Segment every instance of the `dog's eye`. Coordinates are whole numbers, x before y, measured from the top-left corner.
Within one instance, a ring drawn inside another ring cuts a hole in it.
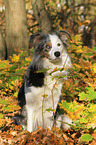
[[[60,46],[62,44],[58,43],[57,42],[57,46]]]
[[[48,45],[46,45],[46,48],[48,49],[52,48]]]

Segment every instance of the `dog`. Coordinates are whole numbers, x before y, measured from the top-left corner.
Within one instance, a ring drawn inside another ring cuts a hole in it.
[[[58,127],[62,127],[66,129],[68,129],[70,124],[72,123],[72,120],[67,117],[59,111],[60,109],[58,105],[59,101],[60,102],[62,86],[62,82],[66,79],[67,79],[67,75],[69,74],[69,70],[71,67],[71,60],[70,56],[67,51],[68,41],[70,38],[69,32],[65,31],[56,31],[51,34],[47,34],[37,33],[33,35],[30,36],[29,47],[34,47],[34,50],[33,59],[29,66],[27,70],[24,78],[24,82],[18,93],[18,98],[19,104],[21,108],[21,116],[22,116],[20,121],[23,127],[29,131],[30,132],[31,132],[38,129],[38,125],[44,128],[50,128],[55,125],[54,124]],[[65,123],[60,123],[63,122]]]

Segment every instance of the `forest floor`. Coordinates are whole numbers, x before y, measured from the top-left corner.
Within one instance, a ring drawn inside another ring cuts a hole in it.
[[[64,130],[60,130],[59,128],[54,128],[56,129],[52,128],[51,130],[47,129],[46,130],[40,127],[35,131],[31,133],[27,131],[23,130],[22,131],[22,126],[20,125],[18,126],[12,123],[11,119],[9,122],[10,123],[7,123],[5,127],[3,127],[0,131],[0,145],[96,145],[96,132],[94,132],[92,136],[94,136],[94,140],[93,140],[90,142],[86,142],[86,143],[81,141],[80,139],[81,133],[79,129],[77,132],[76,132],[71,129],[67,130],[68,131]]]

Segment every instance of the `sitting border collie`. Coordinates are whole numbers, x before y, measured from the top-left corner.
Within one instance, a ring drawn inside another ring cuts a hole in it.
[[[70,124],[73,122],[63,114],[59,113],[60,108],[58,106],[59,101],[60,103],[60,99],[62,87],[62,83],[68,74],[68,70],[71,66],[71,60],[69,55],[67,52],[67,48],[68,44],[67,42],[70,37],[70,35],[65,31],[57,31],[57,32],[50,34],[47,35],[40,33],[35,34],[30,36],[30,40],[29,45],[30,47],[34,46],[34,52],[33,59],[28,68],[25,75],[24,82],[21,88],[20,89],[18,96],[19,105],[21,106],[21,117],[22,115],[21,124],[23,125],[24,129],[26,129],[30,132],[35,130],[38,129],[38,126],[45,128],[47,127],[50,128],[55,124],[57,127],[61,127],[61,124],[63,128],[68,129]],[[62,125],[61,121],[65,122],[65,124],[63,123]],[[52,109],[54,111],[49,111]]]

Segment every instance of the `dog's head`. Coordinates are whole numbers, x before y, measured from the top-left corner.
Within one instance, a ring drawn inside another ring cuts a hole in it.
[[[62,51],[65,51],[66,53],[66,49],[68,45],[67,41],[70,39],[70,35],[65,31],[57,31],[56,33],[52,33],[52,34],[45,35],[41,33],[36,33],[38,34],[32,35],[30,36],[29,45],[30,49],[33,45],[35,49],[34,52],[34,53],[37,57],[37,55],[40,55],[40,58],[45,58],[45,57],[49,59],[50,61],[55,60],[57,60],[61,58],[62,57],[61,54],[62,56]]]
[[[46,35],[41,33],[38,33],[34,35],[31,35],[30,38],[29,47],[35,46],[34,47],[34,54],[33,61],[35,62],[46,59],[52,63],[56,63],[62,60],[62,59],[66,59],[67,55],[68,55],[67,51],[68,41],[70,39],[70,35],[65,31],[57,31],[57,32],[50,34]]]

